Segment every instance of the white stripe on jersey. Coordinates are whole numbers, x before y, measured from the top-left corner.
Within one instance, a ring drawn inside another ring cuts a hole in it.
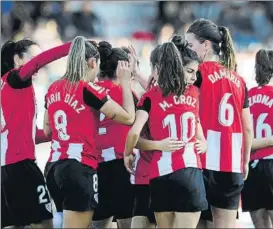
[[[198,167],[197,156],[194,149],[195,149],[195,143],[193,142],[191,143],[189,143],[185,145],[185,150],[182,156],[183,158],[184,164],[185,162],[185,167]]]
[[[106,162],[111,161],[116,159],[116,156],[114,147],[109,147],[111,148],[103,149],[102,148],[102,152],[101,156],[104,160],[104,162]]]
[[[206,167],[207,169],[211,169],[215,171],[220,171],[220,161],[221,145],[220,147],[221,141],[220,143],[221,137],[221,133],[216,131],[210,130],[208,130],[207,133],[207,144],[206,163]]]
[[[232,136],[232,171],[235,172],[241,172],[241,166],[242,160],[241,162],[242,156],[242,149],[243,139],[242,133],[233,133]]]
[[[6,164],[6,155],[8,147],[8,130],[4,131],[6,132],[1,133],[1,166],[5,166]]]

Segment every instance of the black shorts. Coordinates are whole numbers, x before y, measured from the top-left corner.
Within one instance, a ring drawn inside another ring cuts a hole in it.
[[[204,220],[213,221],[213,218],[211,209],[211,205],[209,201],[208,202],[208,209],[204,211],[201,212],[201,214],[200,219]],[[206,192],[208,196],[208,192],[209,188],[208,189],[209,183],[209,179],[210,171],[208,170],[204,170],[203,172],[203,176]],[[239,212],[237,212],[237,219],[239,219]]]
[[[242,193],[242,207],[243,211],[254,211],[260,209],[273,210],[273,160],[260,160],[259,161],[255,168],[251,168],[252,161],[249,165],[249,174],[244,186]]]
[[[1,227],[12,226],[25,226],[31,224],[35,224],[39,223],[44,220],[48,220],[53,218],[52,213],[52,208],[48,192],[45,184],[45,180],[43,174],[39,168],[33,160],[26,160],[1,167]]]
[[[48,189],[51,196],[54,201],[56,208],[58,212],[62,212],[63,210],[80,211],[88,211],[93,210],[96,208],[98,200],[98,179],[97,175],[96,170],[86,165],[85,165],[74,159],[65,159],[55,162],[50,162],[46,164],[45,171],[45,175]]]
[[[196,168],[185,168],[166,175],[155,178],[150,181],[151,203],[151,209],[155,212],[196,212],[206,210],[208,206],[207,203],[202,171]]]
[[[207,195],[208,203],[212,206],[219,208],[233,210],[237,210],[239,206],[240,201],[240,197],[242,189],[243,189],[244,183],[243,175],[240,173],[223,172],[217,171],[208,170],[204,170],[204,173],[208,180],[206,181],[207,183]]]
[[[154,214],[150,207],[150,190],[149,185],[134,185],[135,203],[133,216],[144,216],[148,218],[151,224],[156,222]]]
[[[101,220],[106,219],[113,216],[117,219],[121,219],[130,218],[133,216],[134,196],[133,191],[133,186],[130,182],[130,175],[125,168],[123,159],[117,159],[112,161],[100,163],[98,168],[99,192],[99,203],[98,207],[95,211],[93,216],[93,220]]]

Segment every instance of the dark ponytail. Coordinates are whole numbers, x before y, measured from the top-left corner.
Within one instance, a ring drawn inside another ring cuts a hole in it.
[[[181,36],[180,35],[176,35],[174,36],[173,37],[171,41],[175,44],[175,45],[178,49],[181,55],[182,61],[184,66],[188,64],[193,61],[200,62],[200,59],[195,51],[191,50],[188,46],[188,42]]]
[[[235,52],[233,42],[229,31],[227,27],[222,26],[218,27],[216,24],[209,20],[205,19],[198,19],[193,22],[190,26],[187,32],[188,33],[193,33],[195,37],[201,44],[205,42],[205,40],[209,40],[211,42],[212,48],[215,54],[219,55],[221,64],[231,70],[235,70],[236,68],[236,63]]]
[[[220,44],[220,48],[221,52],[220,57],[221,63],[229,69],[234,70],[236,70],[236,60],[235,51],[232,39],[228,28],[220,25],[219,30],[222,36],[222,41]]]
[[[104,78],[115,79],[116,77],[116,71],[118,63],[118,61],[129,61],[129,57],[128,53],[121,48],[113,48],[111,44],[110,43],[106,41],[101,41],[103,42],[99,42],[98,51],[99,49],[100,57],[100,67],[99,65],[100,70],[99,74],[99,78]]]
[[[185,79],[183,66],[181,56],[178,49],[177,48],[172,42],[168,42],[163,44],[162,44],[159,49],[159,54],[158,77],[158,85],[162,91],[163,92],[163,96],[167,96],[173,93],[177,95],[178,96],[182,95],[185,90],[186,86],[186,82]]]
[[[263,86],[269,83],[269,82],[273,76],[273,50],[269,50],[267,51],[263,49],[262,49],[257,52],[255,60],[255,68],[256,78],[255,76],[256,81],[259,86]]]
[[[8,41],[2,46],[1,51],[1,76],[5,75],[6,73],[14,68],[14,55],[16,55],[16,54],[21,58],[23,57],[23,53],[27,52],[29,47],[33,45],[37,45],[38,44],[31,40],[23,39],[25,40],[20,40],[16,42],[12,41]]]

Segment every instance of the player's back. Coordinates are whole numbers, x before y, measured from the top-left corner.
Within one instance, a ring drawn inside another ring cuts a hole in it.
[[[199,157],[196,152],[195,144],[196,140],[196,131],[198,119],[198,98],[199,94],[197,89],[193,86],[188,87],[183,95],[177,96],[173,94],[165,97],[163,95],[160,88],[157,86],[144,94],[139,104],[139,106],[146,104],[150,101],[149,118],[148,123],[152,140],[161,140],[168,137],[180,139],[186,143],[185,147],[175,152],[168,152],[154,151],[151,167],[151,178],[171,173],[179,169],[190,167],[194,167],[198,168],[200,165]]]
[[[249,102],[250,110],[252,118],[254,134],[254,137],[257,138],[271,137],[273,134],[273,86],[266,85],[268,86],[256,87],[252,88],[249,92]],[[260,159],[273,159],[273,147],[269,147],[262,149],[258,150],[251,155],[251,160]]]
[[[127,135],[130,128],[130,126],[122,125],[111,119],[106,117],[102,112],[100,115],[100,120],[99,125],[98,134],[96,138],[96,142],[98,151],[98,159],[99,163],[101,162],[105,162],[117,159],[122,159]],[[122,90],[121,86],[110,80],[106,80],[97,82],[98,85],[106,88],[108,96],[116,102],[122,107],[123,101],[122,94]]]
[[[23,83],[16,85],[16,88],[11,86],[7,78],[9,77],[18,78],[18,70],[13,70],[4,75],[1,79],[1,166],[11,164],[27,159],[35,160],[35,143],[34,145],[36,126],[36,103],[34,89],[32,83],[32,78]]]
[[[91,89],[97,86],[93,84],[80,81],[78,84],[72,84],[63,79],[55,82],[49,87],[46,97],[46,106],[48,110],[49,120],[52,133],[52,138],[51,155],[48,162],[56,161],[62,159],[75,159],[96,169],[97,163],[97,155],[95,143],[95,136],[98,123],[96,111],[86,105],[83,95],[83,92],[85,88],[91,87]]]
[[[236,72],[228,70],[223,66],[216,62],[208,61],[200,65],[199,68],[202,78],[202,83],[200,89],[200,118],[203,129],[208,142],[208,147],[207,154],[202,156],[203,167],[209,169],[217,171],[234,172],[241,172],[243,138],[242,137],[242,112],[247,98],[246,91],[246,87],[243,79]]]

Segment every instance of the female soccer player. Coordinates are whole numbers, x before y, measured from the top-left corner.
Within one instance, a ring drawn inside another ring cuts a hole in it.
[[[248,167],[252,138],[252,130],[248,102],[247,89],[244,80],[235,72],[236,62],[232,39],[227,28],[222,26],[219,27],[209,20],[200,19],[193,22],[190,26],[187,32],[187,38],[189,45],[199,56],[203,62],[199,67],[200,77],[196,85],[200,87],[200,118],[208,144],[208,149],[206,154],[202,155],[202,164],[208,179],[208,201],[212,206],[214,228],[235,227],[236,215],[239,204],[240,194],[243,187],[244,181],[248,173]]]
[[[44,125],[44,131],[47,136],[52,135],[51,153],[45,171],[46,180],[49,191],[55,203],[58,212],[63,212],[63,228],[87,228],[92,218],[93,212],[98,202],[98,182],[96,169],[97,167],[97,153],[95,139],[97,132],[97,113],[102,112],[107,117],[123,124],[129,125],[133,123],[135,116],[135,108],[131,91],[129,86],[131,73],[128,62],[124,61],[118,61],[117,74],[122,88],[123,100],[122,107],[112,100],[108,98],[106,93],[107,89],[93,83],[97,73],[97,69],[99,58],[99,52],[89,41],[82,37],[76,37],[73,41],[69,52],[66,73],[61,79],[53,83],[49,88],[46,97]]]
[[[135,122],[133,126],[130,130],[127,137],[125,152],[126,157],[125,161],[128,171],[131,166],[126,161],[133,157],[131,152],[137,143],[140,134],[143,127],[147,121],[153,140],[159,140],[168,137],[181,139],[186,144],[183,148],[174,152],[155,151],[152,158],[150,175],[151,207],[155,214],[157,224],[159,228],[196,228],[201,211],[207,209],[207,204],[199,156],[195,145],[198,128],[198,90],[193,86],[187,86],[186,82],[180,53],[176,47],[171,41],[160,46],[159,55],[159,64],[152,67],[152,71],[156,71],[158,86],[155,86],[150,90],[144,94],[138,105],[138,109]]]
[[[257,87],[252,88],[249,92],[249,103],[251,115],[253,119],[254,138],[252,148],[251,161],[249,165],[249,176],[245,183],[242,193],[242,205],[243,211],[249,211],[253,222],[256,228],[272,228],[273,216],[273,50],[265,51],[267,50],[259,50],[256,55],[256,61],[255,66]]]
[[[132,223],[132,228],[149,228],[151,227],[150,223],[153,222],[153,213],[149,207],[150,194],[149,189],[149,175],[150,165],[152,157],[152,152],[148,150],[175,151],[183,147],[183,142],[168,138],[160,141],[145,140],[147,139],[151,139],[149,131],[149,129],[146,124],[143,130],[146,136],[146,139],[140,138],[135,148],[142,149],[135,155],[135,160],[134,175],[131,175],[132,179],[135,183],[134,187],[135,189],[136,201],[134,213],[134,217]],[[184,70],[187,83],[190,85],[194,83],[196,79],[196,73],[198,69],[199,62],[199,58],[196,53],[189,48],[186,41],[182,37],[177,35],[172,38],[172,41],[176,46],[180,52],[185,72]],[[160,44],[151,52],[150,62],[153,67],[159,64],[159,56]],[[201,137],[202,141],[197,140],[197,144],[198,150],[204,147],[205,141],[203,133]],[[153,86],[152,81],[148,85]]]
[[[16,42],[9,41],[4,44],[1,49],[1,150],[1,160],[2,186],[1,191],[2,227],[11,226],[21,226],[30,225],[34,227],[43,227],[52,228],[52,221],[51,204],[45,184],[43,175],[35,162],[35,139],[37,143],[45,140],[40,132],[36,136],[36,103],[34,91],[32,83],[32,76],[42,67],[51,62],[67,55],[69,50],[70,44],[66,44],[49,50],[42,53],[38,45],[34,42],[30,40],[20,40]]]
[[[94,213],[93,220],[93,228],[110,228],[114,216],[118,224],[121,228],[130,228],[131,223],[134,200],[133,190],[130,181],[130,174],[127,172],[123,162],[123,153],[127,134],[130,128],[129,126],[120,124],[107,117],[101,112],[98,132],[98,136],[96,137],[96,141],[98,152],[98,181],[99,203]],[[98,79],[97,85],[104,87],[107,91],[108,96],[112,98],[116,102],[121,105],[126,102],[125,93],[124,95],[120,79],[117,75],[118,61],[129,61],[129,55],[122,48],[112,48],[111,44],[105,41],[99,43],[98,48],[100,55],[100,61]],[[134,95],[134,99],[137,103],[137,99]],[[133,66],[135,63],[131,62]]]

